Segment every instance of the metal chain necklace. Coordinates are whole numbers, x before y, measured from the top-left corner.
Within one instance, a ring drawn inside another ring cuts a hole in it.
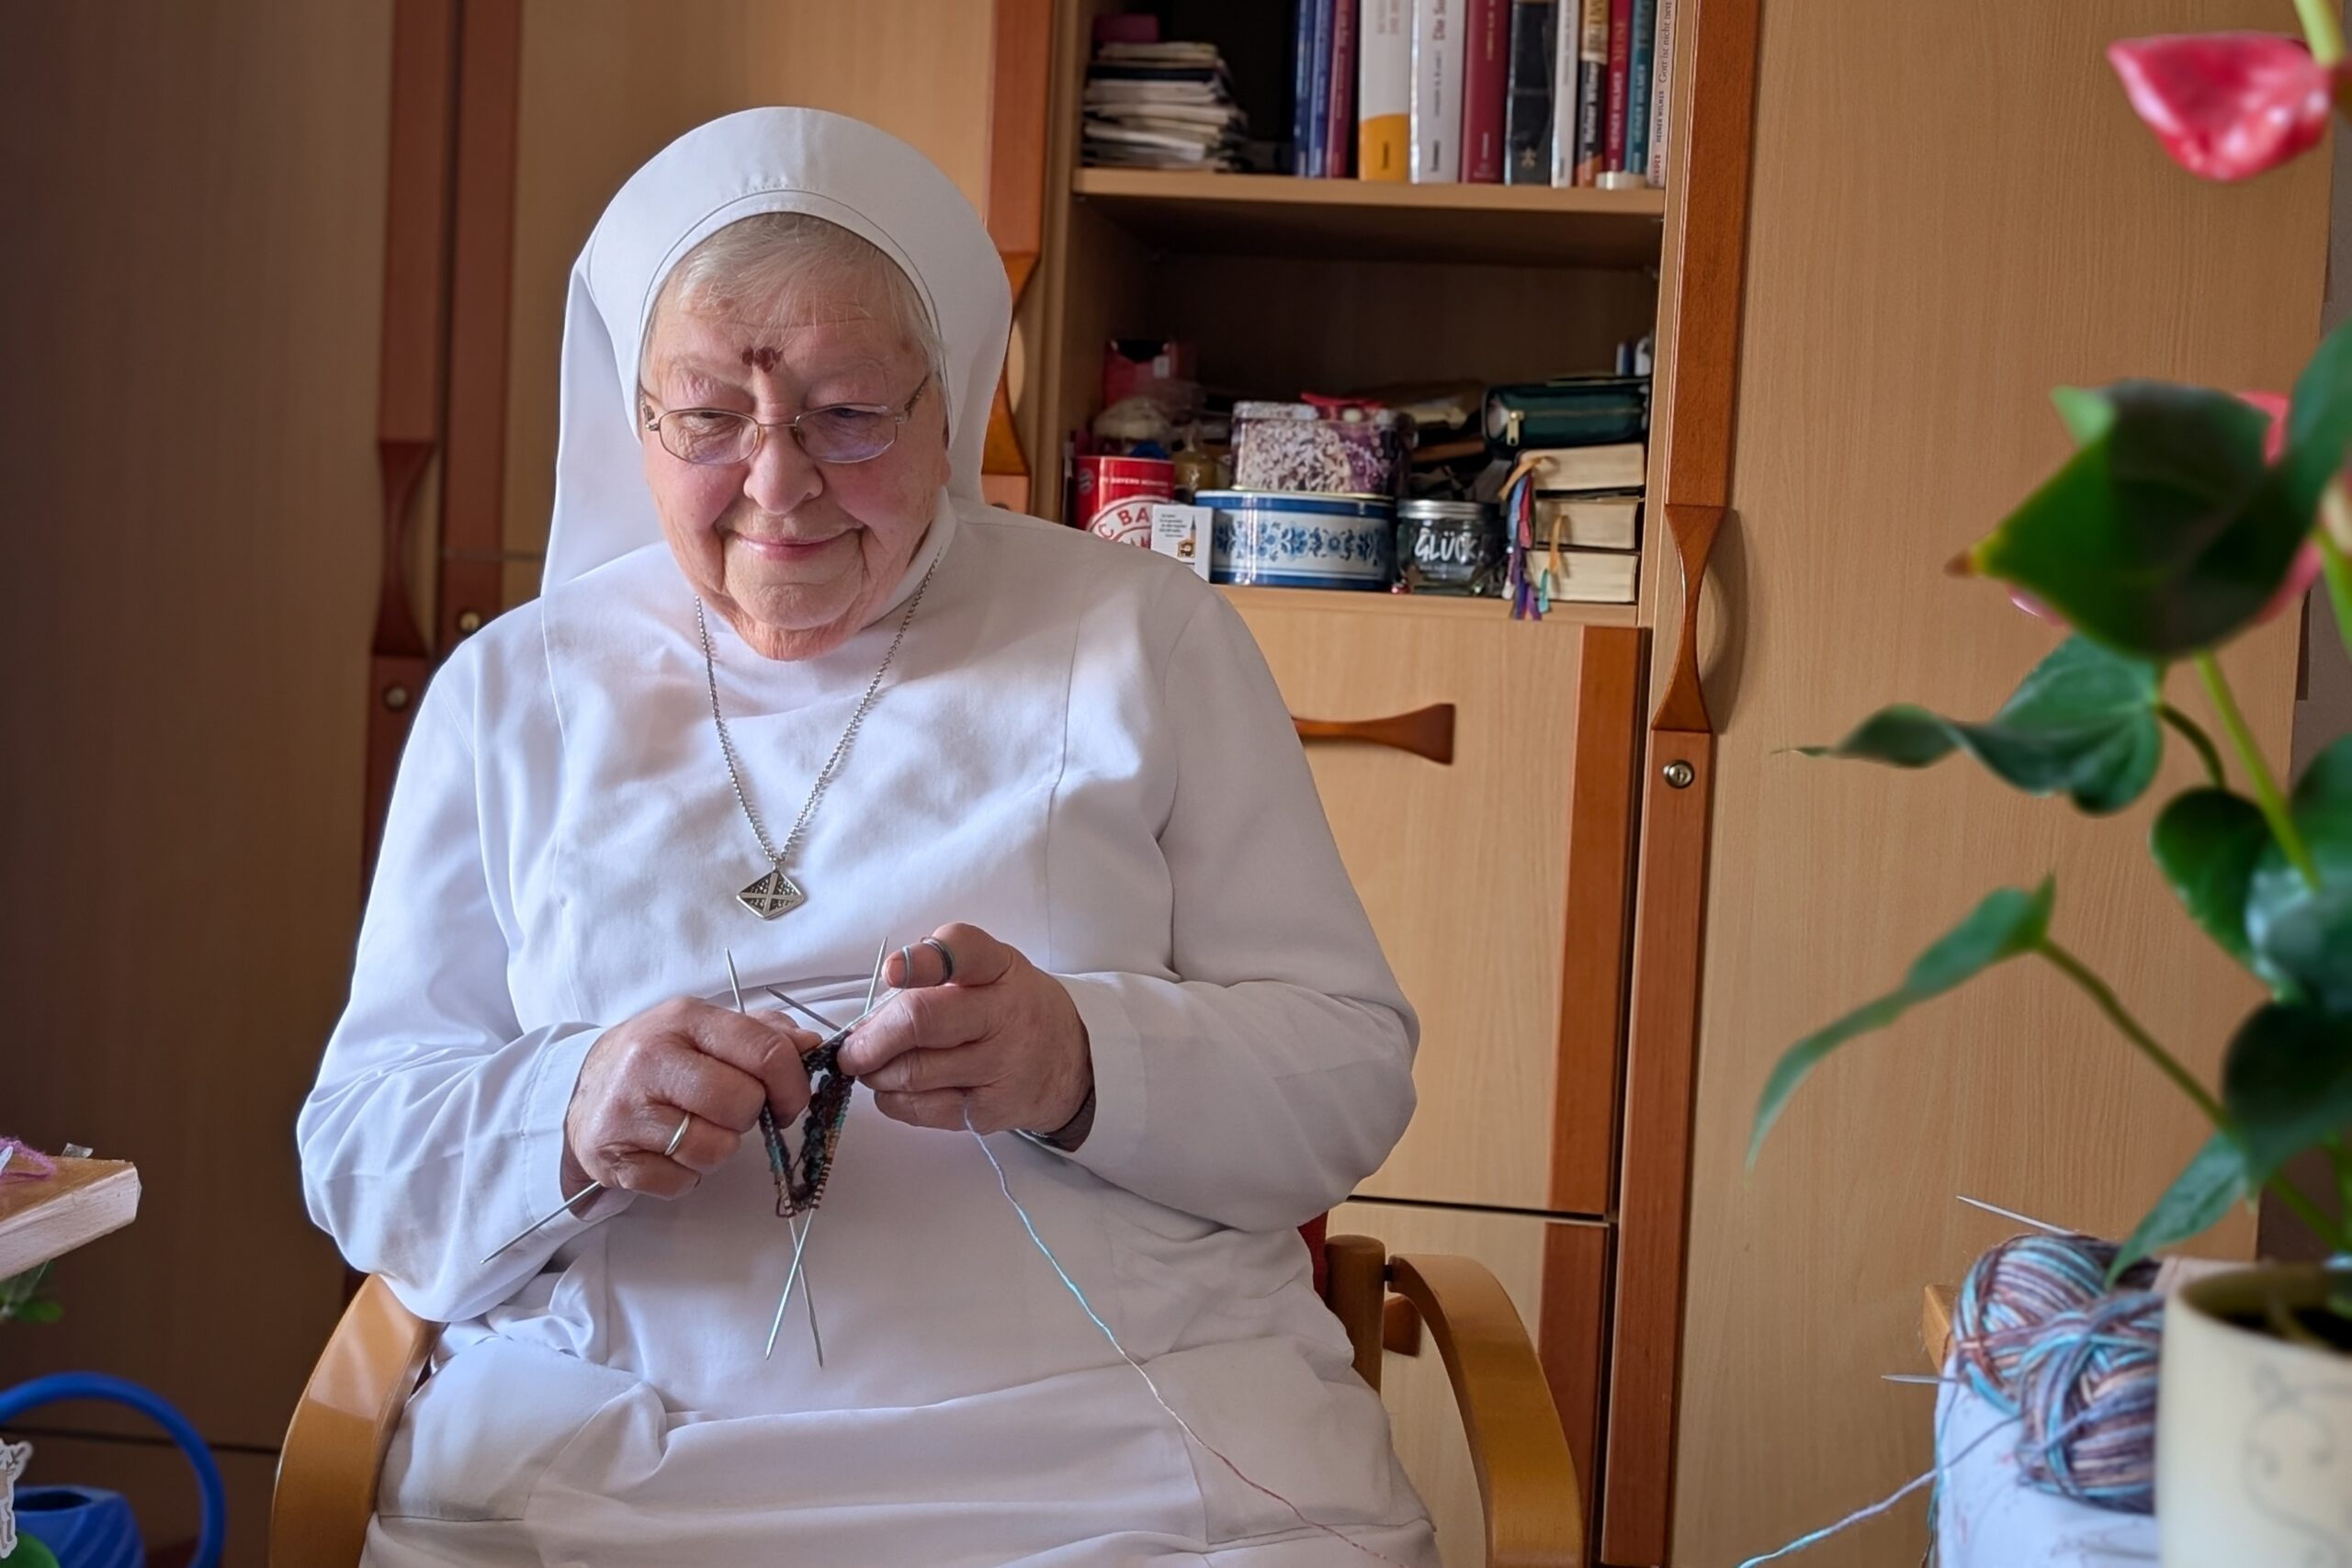
[[[873,704],[926,592],[938,563],[934,560],[908,603],[894,637],[832,751],[818,773],[808,795],[781,847],[772,844],[763,823],[745,789],[739,763],[720,706],[716,679],[715,652],[701,598],[695,597],[695,621],[704,658],[714,727],[734,795],[772,869],[732,895],[738,903],[763,920],[773,919],[807,903],[807,895],[785,870],[826,789]]]

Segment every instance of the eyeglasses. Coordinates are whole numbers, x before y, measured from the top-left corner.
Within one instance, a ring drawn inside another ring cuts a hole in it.
[[[655,432],[664,448],[684,462],[706,467],[750,462],[771,429],[787,429],[804,452],[819,461],[836,464],[859,463],[876,458],[890,448],[933,378],[928,372],[902,405],[880,407],[842,403],[808,410],[787,421],[764,422],[734,411],[705,408],[673,409],[646,418],[643,428]]]

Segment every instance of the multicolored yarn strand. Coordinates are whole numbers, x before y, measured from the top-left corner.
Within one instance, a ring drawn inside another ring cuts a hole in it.
[[[54,1160],[15,1137],[0,1135],[0,1180],[40,1179],[54,1175],[56,1168]]]
[[[1030,1240],[1087,1316],[1125,1364],[1137,1374],[1155,1401],[1192,1442],[1214,1458],[1249,1487],[1287,1508],[1303,1525],[1342,1542],[1372,1559],[1395,1568],[1408,1566],[1354,1540],[1336,1529],[1309,1517],[1295,1502],[1249,1475],[1230,1458],[1204,1439],[1164,1395],[1146,1367],[1130,1353],[1045,1241],[1025,1207],[1012,1192],[1004,1168],[985,1137],[971,1123],[968,1100],[963,1110],[965,1126],[993,1169],[1001,1192],[1020,1220]]]

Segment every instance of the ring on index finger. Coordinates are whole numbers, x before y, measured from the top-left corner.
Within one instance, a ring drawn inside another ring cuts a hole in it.
[[[688,1113],[682,1116],[681,1121],[662,1152],[664,1157],[673,1157],[681,1146],[691,1124],[692,1115]]]
[[[923,938],[921,945],[931,948],[939,955],[943,963],[944,970],[942,985],[951,982],[956,970],[956,962],[953,953],[942,940],[934,936]]]

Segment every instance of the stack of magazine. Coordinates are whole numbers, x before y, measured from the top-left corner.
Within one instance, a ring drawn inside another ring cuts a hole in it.
[[[1237,167],[1248,120],[1234,100],[1230,75],[1216,46],[1208,42],[1103,42],[1090,66],[1084,88],[1084,161],[1088,165],[1228,171]]]

